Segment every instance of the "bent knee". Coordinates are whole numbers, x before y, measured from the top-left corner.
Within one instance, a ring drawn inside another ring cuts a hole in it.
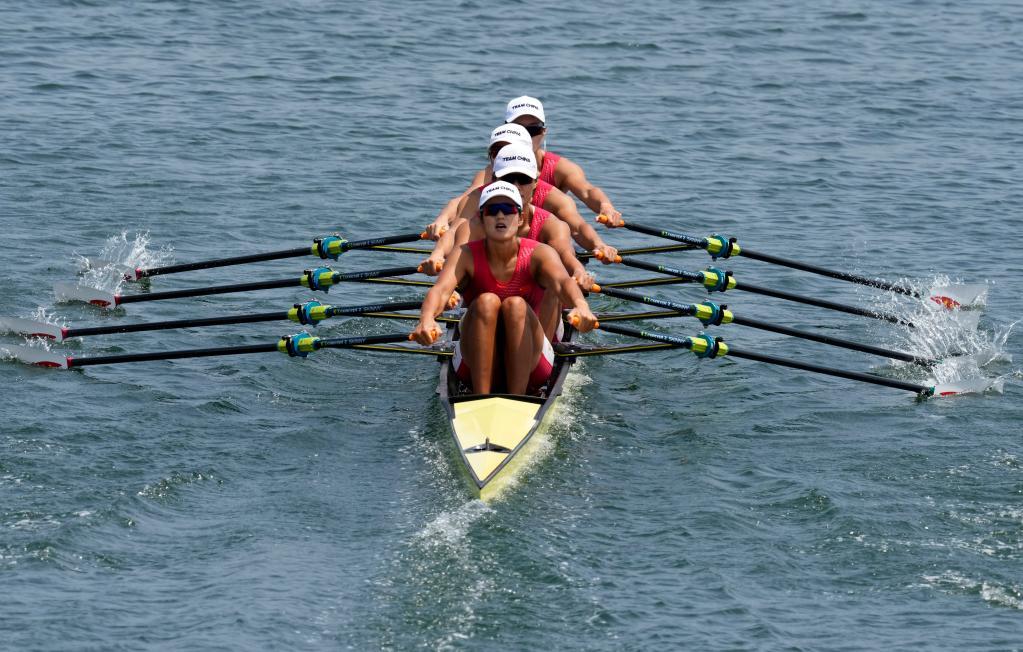
[[[503,299],[500,307],[502,314],[509,315],[521,316],[525,311],[531,308],[524,298],[517,296],[513,296]]]
[[[474,312],[491,313],[495,313],[502,307],[502,300],[496,293],[484,293],[475,298],[470,307]]]

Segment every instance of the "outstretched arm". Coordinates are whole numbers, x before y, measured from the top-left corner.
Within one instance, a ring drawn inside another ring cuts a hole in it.
[[[614,206],[609,198],[603,190],[589,182],[582,168],[577,164],[569,160],[562,158],[557,165],[562,168],[563,181],[561,185],[578,197],[589,209],[598,215],[602,214],[611,218],[612,222],[609,226],[618,226],[621,220],[621,214]]]
[[[488,167],[476,172],[471,182],[465,191],[452,199],[443,207],[434,220],[426,228],[427,237],[435,240],[443,234],[459,215],[462,207],[463,200],[483,184],[486,178]]]
[[[569,314],[570,318],[577,318],[576,328],[583,332],[587,332],[593,329],[597,321],[576,282],[569,277],[556,252],[545,244],[538,244],[534,250],[531,261],[531,271],[533,275],[547,291],[556,291],[564,306],[573,306]]]
[[[458,262],[445,268],[434,285],[427,294],[422,305],[420,319],[412,335],[414,340],[423,345],[429,345],[433,343],[441,331],[436,322],[436,317],[445,309],[452,294],[467,273],[465,260],[471,260],[472,256],[460,256]]]
[[[547,244],[557,252],[561,261],[571,278],[578,284],[580,288],[588,290],[594,281],[593,276],[577,257],[572,242],[570,231],[567,224],[557,219],[548,219],[544,224],[542,234],[543,242]]]
[[[617,249],[606,244],[593,227],[583,219],[577,209],[574,201],[566,194],[554,187],[549,193],[544,205],[569,226],[573,239],[589,252],[601,252],[602,260],[612,261],[617,254]]]

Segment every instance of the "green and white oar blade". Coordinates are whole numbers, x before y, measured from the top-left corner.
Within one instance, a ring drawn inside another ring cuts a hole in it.
[[[989,286],[983,282],[975,284],[953,284],[932,286],[928,292],[928,299],[934,304],[949,310],[954,310],[967,307],[983,305]]]
[[[64,329],[54,324],[20,318],[10,317],[0,317],[0,332],[8,332],[18,334],[27,337],[34,337],[52,339],[58,342],[62,342],[64,338]]]
[[[54,285],[54,293],[58,302],[84,302],[104,308],[114,308],[117,304],[116,294],[95,288],[84,286],[69,282],[59,282]]]
[[[64,355],[42,348],[8,344],[1,344],[0,353],[4,356],[28,364],[43,367],[69,369],[69,358]]]

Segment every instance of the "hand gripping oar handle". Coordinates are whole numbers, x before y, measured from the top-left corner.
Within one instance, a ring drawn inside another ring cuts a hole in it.
[[[143,278],[195,270],[237,265],[311,255],[317,256],[323,259],[331,258],[336,260],[340,254],[350,250],[364,249],[425,239],[425,232],[419,233],[408,233],[354,241],[347,241],[337,236],[330,236],[314,240],[312,246],[303,247],[260,253],[144,269],[136,269],[132,275],[126,275],[127,280],[138,280]]]
[[[881,279],[867,277],[785,258],[761,253],[739,246],[734,238],[724,238],[720,236],[712,236],[708,238],[700,238],[674,231],[659,229],[631,222],[623,223],[619,225],[633,231],[685,243],[706,250],[716,257],[728,257],[736,255],[815,274],[890,291],[917,298],[925,298],[923,294],[906,286]],[[604,224],[606,220],[599,216],[597,220]]]
[[[730,272],[722,272],[714,268],[697,272],[688,271],[629,258],[618,256],[615,261],[626,266],[657,272],[683,279],[688,282],[699,283],[710,291],[740,290],[845,313],[872,318],[913,327],[913,323],[896,315],[833,302],[738,281]]]
[[[719,306],[711,301],[700,304],[684,304],[611,288],[602,287],[595,284],[590,290],[609,296],[677,311],[678,316],[694,316],[707,326],[732,323],[851,350],[877,355],[929,367],[938,364],[936,360],[914,356],[906,353],[796,329],[751,318],[736,315],[724,305]]]
[[[601,326],[602,330],[639,338],[662,342],[690,350],[702,357],[721,357],[728,356],[747,359],[852,380],[913,392],[922,398],[934,395],[934,387],[901,381],[868,374],[805,363],[789,359],[740,350],[724,343],[721,339],[705,335],[683,338],[621,326],[605,324]]]

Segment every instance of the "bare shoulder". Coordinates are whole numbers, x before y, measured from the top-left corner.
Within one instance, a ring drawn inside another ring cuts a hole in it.
[[[553,219],[547,219],[544,223],[541,233],[545,235],[544,241],[559,238],[571,239],[571,230],[568,224],[561,219],[558,219],[558,214],[552,214]]]
[[[560,258],[555,249],[547,244],[538,241],[533,251],[532,261],[535,263],[546,264],[552,261],[555,262],[559,262]]]
[[[555,167],[556,174],[569,176],[579,174],[583,174],[583,169],[576,163],[567,157],[561,155]]]

